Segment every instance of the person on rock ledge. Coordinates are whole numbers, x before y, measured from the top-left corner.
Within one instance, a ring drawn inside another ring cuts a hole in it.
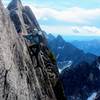
[[[37,56],[40,50],[44,45],[43,40],[42,32],[37,30],[38,29],[34,29],[34,31],[27,30],[28,34],[27,35],[23,35],[23,36],[25,39],[29,49],[31,51],[32,55],[36,55]],[[34,52],[34,50],[35,50],[35,51]]]

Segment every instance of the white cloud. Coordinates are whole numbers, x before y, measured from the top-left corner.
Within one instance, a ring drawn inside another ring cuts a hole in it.
[[[90,26],[84,26],[82,29],[86,31],[87,31],[87,33],[95,34],[100,35],[100,28],[98,28],[94,26],[88,27]]]
[[[50,18],[50,17],[55,19],[58,20],[68,22],[84,23],[88,23],[90,21],[95,20],[100,17],[100,8],[91,9],[87,9],[76,7],[69,8],[62,10],[53,9],[53,8],[34,7],[30,5],[30,6],[36,15],[38,19],[42,19],[46,17],[46,18]]]
[[[42,29],[46,31],[48,33],[53,33],[55,35],[60,34],[64,36],[69,35],[90,35],[88,36],[93,35],[98,36],[99,35],[100,37],[100,29],[94,26],[63,26],[57,25],[59,26],[53,26],[41,25]]]
[[[84,26],[73,26],[57,25],[52,26],[54,25],[49,26],[51,25],[41,25],[42,29],[49,33],[52,32],[50,33],[55,33],[56,36],[58,34],[56,33],[63,35],[100,35],[100,29],[95,26],[92,26],[93,25],[91,24],[91,26],[86,25],[88,24],[86,23],[93,23],[91,22],[100,18],[100,8],[90,9],[81,8],[77,7],[68,8],[63,10],[59,10],[51,8],[41,7],[30,5],[30,6],[35,14],[38,20],[40,19],[43,20],[49,20],[49,18],[52,18],[56,20],[66,22],[77,23],[81,24],[84,23]],[[51,19],[50,21],[52,21]]]
[[[49,18],[45,17],[41,20],[47,21],[48,19]]]

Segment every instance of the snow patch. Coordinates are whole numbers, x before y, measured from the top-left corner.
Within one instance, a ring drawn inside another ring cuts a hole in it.
[[[87,100],[94,100],[97,94],[95,91],[90,97],[89,96]]]
[[[61,47],[60,45],[57,49],[64,49],[64,46]]]
[[[60,74],[62,71],[59,67],[59,70],[58,68]]]
[[[99,68],[100,71],[100,63],[98,68]]]
[[[59,53],[56,57],[57,60],[59,57]]]
[[[73,62],[71,61],[62,61],[64,62],[60,62],[58,63],[62,65],[63,63],[64,67],[61,69],[59,69],[59,73],[60,73],[65,69],[71,66]]]
[[[62,49],[62,47],[58,47],[58,49]]]

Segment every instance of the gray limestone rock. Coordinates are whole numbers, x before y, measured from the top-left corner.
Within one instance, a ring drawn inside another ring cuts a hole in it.
[[[13,0],[10,4],[8,8],[9,8],[10,12],[2,6],[1,0],[0,1],[0,100],[64,100],[63,90],[60,83],[59,78],[59,74],[57,68],[56,63],[52,58],[51,54],[48,48],[44,45],[42,44],[45,42],[43,42],[36,46],[30,46],[30,48],[27,44],[27,42],[23,37],[23,35],[18,34],[18,33],[16,26],[16,22],[11,18],[12,11],[15,12],[19,20],[21,27],[23,33],[27,34],[27,30],[25,26],[25,22],[22,15],[22,11],[23,7],[20,1],[21,0]],[[44,37],[44,36],[41,36],[42,40],[46,39]],[[62,93],[61,97],[59,99],[59,94]],[[15,5],[17,8],[18,9],[14,9]],[[56,92],[58,91],[59,93]],[[60,89],[60,93],[59,91]]]

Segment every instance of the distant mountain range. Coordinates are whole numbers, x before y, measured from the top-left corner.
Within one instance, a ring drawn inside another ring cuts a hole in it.
[[[72,41],[71,43],[78,48],[84,50],[87,54],[89,52],[94,54],[98,56],[100,56],[100,40],[94,39],[96,40],[86,41],[79,41],[75,40],[77,41]]]
[[[90,65],[88,63],[84,62],[82,62],[78,64],[74,67],[73,68],[73,64],[70,68],[66,68],[62,71],[61,75],[61,79],[63,83],[64,88],[66,97],[69,99],[67,100],[100,100],[100,99],[87,99],[92,96],[91,95],[95,93],[96,95],[100,89],[100,57],[97,59]],[[74,98],[76,99],[71,99]]]
[[[65,92],[65,96],[66,96],[68,100],[93,100],[94,97],[95,99],[97,94],[100,89],[100,57],[99,57],[95,55],[99,55],[100,46],[99,48],[100,41],[99,40],[79,41],[71,41],[67,42],[61,37],[63,36],[57,35],[59,36],[55,37],[51,34],[49,34],[45,37],[47,37],[49,47],[53,52],[57,60],[57,63],[60,70],[61,74],[60,73],[61,81],[62,81]],[[95,95],[93,98],[92,96],[95,94]],[[93,99],[88,99],[91,98]]]
[[[48,36],[47,34],[48,43],[49,47],[53,52],[54,53],[57,60],[58,66],[60,70],[61,74],[60,73],[61,81],[62,81],[65,92],[65,94],[68,100],[93,100],[94,97],[95,99],[97,94],[100,89],[100,57],[99,57],[95,55],[99,55],[100,49],[99,44],[100,46],[100,42],[99,40],[79,41],[71,41],[67,42],[61,37],[63,36],[57,35],[59,36],[55,37],[51,34],[49,34]],[[96,94],[95,95],[95,96],[92,95]],[[99,100],[98,98],[97,100]]]
[[[75,36],[71,35],[73,36],[70,35],[68,36],[63,36],[63,39],[69,42],[73,41],[74,40],[83,41],[87,41],[96,40],[94,39],[99,40],[100,38],[100,36],[92,36],[94,35],[88,36],[83,36],[73,35]]]
[[[89,53],[85,53],[84,51],[79,49],[79,48],[76,47],[72,44],[68,42],[67,42],[59,35],[56,37],[55,37],[51,34],[49,34],[48,37],[48,43],[49,47],[53,52],[57,60],[58,65],[60,69],[64,69],[65,68],[70,66],[68,65],[74,64],[75,65],[83,61],[85,61],[89,63],[93,62],[96,58],[97,56],[93,54]],[[52,36],[52,40],[51,38]]]

